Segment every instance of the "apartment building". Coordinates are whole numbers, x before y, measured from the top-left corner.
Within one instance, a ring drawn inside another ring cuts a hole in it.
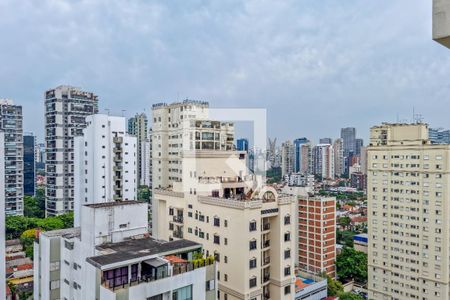
[[[4,134],[4,152],[1,152],[4,160],[4,177],[2,177],[5,183],[5,210],[7,215],[23,215],[23,192],[24,176],[23,172],[24,168],[23,157],[24,153],[23,144],[23,124],[22,107],[18,105],[15,105],[13,101],[8,99],[0,99],[0,130],[3,130]]]
[[[292,173],[294,174],[286,175],[284,178],[285,182],[290,186],[294,186],[311,187],[313,188],[315,182],[314,175],[303,174],[299,173]]]
[[[124,117],[110,116],[102,114],[96,114],[86,117],[86,128],[83,129],[83,134],[74,138],[74,202],[75,226],[80,226],[80,217],[81,207],[86,204],[110,202],[128,200],[135,200],[137,195],[137,138],[126,133],[126,121]]]
[[[319,144],[314,147],[312,153],[313,164],[314,168],[314,174],[319,175],[324,179],[335,179],[335,172],[334,168],[335,164],[334,157],[334,150],[331,144]]]
[[[151,186],[150,179],[150,145],[148,121],[147,116],[143,113],[136,115],[128,120],[128,133],[136,137],[137,141],[137,179],[138,185],[147,186]]]
[[[294,172],[294,145],[291,141],[287,141],[282,144],[281,149],[281,163],[282,177],[283,177],[290,174]]]
[[[24,167],[23,171],[24,177],[24,195],[33,196],[35,195],[36,171],[35,137],[32,133],[26,133],[23,137],[23,157]]]
[[[85,118],[98,112],[98,97],[94,93],[84,91],[79,88],[68,86],[59,86],[54,89],[49,90],[45,92],[46,142],[46,178],[47,182],[46,189],[46,213],[48,216],[61,214],[73,210],[74,206],[74,137],[81,135],[83,130],[86,126]]]
[[[344,160],[343,141],[343,139],[339,138],[334,141],[333,145],[334,155],[334,168],[335,176],[339,177],[343,175],[344,173],[344,168],[345,164]]]
[[[298,204],[298,255],[299,269],[304,272],[314,274],[326,273],[332,277],[336,277],[336,269],[335,265],[336,253],[336,201],[335,197],[299,197]]]
[[[356,129],[353,127],[347,127],[341,129],[341,138],[343,142],[343,149],[344,157],[348,157],[350,153],[351,153],[355,154],[356,150]]]
[[[304,136],[303,138],[299,138],[294,140],[294,172],[297,173],[301,173],[305,174],[309,172],[305,171],[307,172],[302,172],[302,170],[305,170],[304,162],[303,158],[305,155],[305,153],[303,153],[303,149],[308,149],[302,146],[311,142],[306,138]],[[306,168],[308,168],[308,162],[306,162]]]
[[[6,287],[7,283],[6,283],[5,246],[5,234],[1,234],[0,237],[0,299],[6,299]],[[5,174],[5,156],[0,154],[0,178],[4,178]],[[0,153],[4,153],[5,149],[5,135],[4,131],[0,129]],[[0,232],[5,233],[5,213],[0,213]],[[5,199],[5,181],[0,179],[0,199]],[[0,212],[5,212],[5,202],[0,200]]]
[[[34,299],[52,300],[57,299],[137,300],[160,299],[216,299],[217,287],[214,258],[194,260],[202,250],[201,244],[184,240],[168,242],[156,240],[148,236],[147,203],[135,201],[122,201],[91,204],[83,205],[81,215],[82,222],[80,227],[41,233],[34,247]]]
[[[368,155],[368,241],[368,281],[369,298],[380,299],[447,299],[450,294],[449,278],[450,270],[449,252],[450,234],[449,230],[450,220],[448,206],[449,193],[446,187],[450,179],[450,145],[436,145],[430,143],[427,124],[383,124],[371,128],[370,143],[367,149]]]
[[[186,173],[183,178],[183,182],[174,183],[173,188],[163,189],[155,189],[153,196],[154,214],[158,213],[158,224],[157,238],[172,240],[183,238],[203,244],[206,255],[214,255],[218,264],[219,299],[292,299],[294,292],[295,239],[294,212],[295,198],[292,196],[282,195],[270,187],[258,188],[252,176],[245,173],[245,153],[230,151],[200,151],[198,152],[183,153],[183,169]]]

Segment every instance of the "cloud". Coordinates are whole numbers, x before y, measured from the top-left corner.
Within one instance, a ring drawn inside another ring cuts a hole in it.
[[[27,0],[21,1],[5,0],[0,2],[0,97],[13,98],[24,107],[26,129],[35,131],[43,140],[44,124],[43,91],[59,84],[72,84],[96,92],[100,98],[100,106],[118,113],[124,108],[129,116],[160,101],[172,101],[186,97],[207,100],[215,107],[267,107],[269,119],[269,134],[284,139],[307,136],[314,140],[324,136],[337,137],[341,126],[357,126],[362,137],[367,137],[369,127],[383,121],[393,121],[398,112],[403,119],[410,115],[413,105],[432,125],[450,127],[450,122],[444,109],[449,91],[450,51],[431,41],[431,4],[425,1],[313,1],[297,0],[275,1],[257,0],[241,1],[100,1]]]

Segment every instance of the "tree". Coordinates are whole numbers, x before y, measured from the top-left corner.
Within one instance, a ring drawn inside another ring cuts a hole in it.
[[[137,200],[142,201],[149,202],[151,198],[151,192],[148,186],[139,186],[137,196]]]
[[[337,230],[336,236],[337,242],[338,243],[343,245],[347,247],[353,248],[353,237],[356,233],[352,231],[347,230],[341,231],[342,230]]]
[[[343,293],[344,289],[342,283],[338,281],[333,279],[331,276],[327,275],[327,282],[328,296],[337,296]]]
[[[364,298],[359,295],[348,292],[349,293],[342,293],[339,295],[339,299],[342,300],[364,300]]]
[[[36,194],[34,197],[30,196],[24,196],[24,216],[28,217],[43,218],[45,217],[45,190],[42,188],[37,188],[36,190]]]
[[[36,237],[36,230],[34,229],[30,229],[23,232],[20,237],[20,240],[25,252],[27,257],[33,258],[33,244]]]
[[[6,238],[9,239],[15,239],[20,237],[20,236],[25,230],[36,227],[36,219],[22,216],[7,216],[6,219],[5,223],[6,231]]]
[[[336,261],[337,273],[338,277],[342,280],[349,280],[354,279],[355,281],[364,283],[367,282],[368,273],[367,260],[367,254],[363,252],[357,251],[352,248],[345,247],[342,251],[337,257]]]
[[[338,223],[343,226],[346,227],[348,227],[351,223],[351,218],[347,216],[343,216],[338,219]]]
[[[63,223],[62,228],[72,228],[74,225],[74,214],[73,212],[69,212],[64,214],[54,217],[60,220]]]

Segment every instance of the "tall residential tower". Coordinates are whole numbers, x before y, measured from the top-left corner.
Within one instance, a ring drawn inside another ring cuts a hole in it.
[[[75,87],[69,86],[59,86],[54,89],[49,90],[45,93],[46,123],[46,177],[47,182],[46,189],[46,215],[58,215],[73,210],[74,204],[74,137],[81,135],[83,130],[86,126],[86,117],[98,112],[98,96],[91,92],[87,92]]]

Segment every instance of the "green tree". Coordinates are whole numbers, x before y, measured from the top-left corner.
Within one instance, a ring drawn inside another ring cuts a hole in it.
[[[69,212],[64,214],[54,217],[59,220],[63,223],[61,230],[63,228],[72,228],[74,225],[74,214],[73,212]]]
[[[351,223],[351,218],[347,216],[343,216],[345,217],[341,217],[338,219],[338,223],[343,226],[348,227]]]
[[[347,247],[353,248],[353,237],[356,233],[352,231],[347,230],[341,231],[342,230],[337,230],[336,236],[337,242],[338,243],[343,245]]]
[[[20,240],[25,252],[27,257],[33,258],[33,245],[36,235],[36,230],[34,229],[30,229],[23,232],[20,237]]]
[[[367,255],[366,253],[354,250],[353,248],[345,247],[339,255],[337,256],[336,260],[337,276],[342,280],[349,280],[353,279],[357,282],[363,283],[367,282],[368,273],[367,260]]]
[[[362,296],[348,292],[349,293],[342,293],[339,295],[339,299],[342,300],[364,300],[364,298]]]
[[[328,275],[327,276],[327,284],[328,296],[337,296],[342,293],[343,293],[344,289],[342,283],[334,279]]]
[[[9,239],[14,239],[19,238],[22,233],[23,232],[28,229],[36,227],[36,219],[34,218],[30,218],[22,216],[7,216],[6,219],[5,223],[6,231],[6,238]]]
[[[48,218],[42,219],[38,219],[36,223],[38,228],[42,229],[44,231],[49,231],[53,230],[62,229],[64,228],[64,222],[58,217],[50,217]]]
[[[37,188],[36,190],[36,194],[34,197],[30,196],[25,196],[24,199],[24,216],[28,217],[43,218],[45,217],[45,190],[42,188]]]

